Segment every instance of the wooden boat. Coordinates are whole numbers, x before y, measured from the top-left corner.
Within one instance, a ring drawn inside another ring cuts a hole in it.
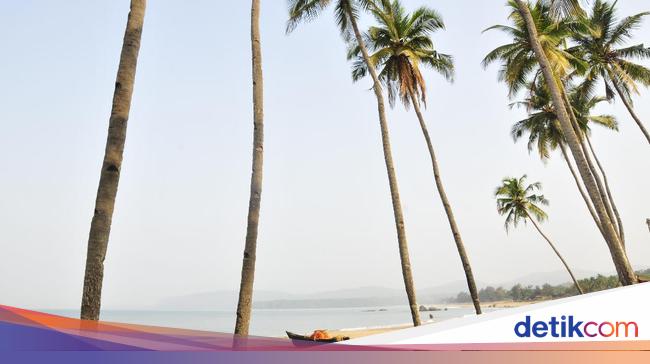
[[[310,342],[315,343],[334,343],[342,341],[349,340],[350,338],[346,336],[339,336],[323,339],[315,339],[309,336],[296,334],[288,331],[285,331],[288,337],[295,342],[302,343],[306,343]]]

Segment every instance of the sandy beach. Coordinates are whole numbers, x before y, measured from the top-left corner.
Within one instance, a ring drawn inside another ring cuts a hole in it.
[[[404,325],[399,325],[386,327],[366,328],[354,328],[346,329],[328,330],[328,333],[332,336],[347,336],[353,339],[395,331],[412,327],[409,323]],[[540,302],[538,301],[527,301],[523,302],[517,301],[497,301],[483,304],[482,307],[485,308],[504,309],[524,306]],[[446,308],[471,308],[474,306],[470,303],[454,304],[449,305],[441,304],[424,305],[427,307],[442,310]],[[423,325],[433,324],[441,321],[434,320],[423,322]],[[437,311],[432,311],[430,312],[434,313]]]
[[[350,329],[332,330],[327,332],[332,336],[346,336],[352,339],[375,335],[393,331],[395,331],[412,327],[412,325],[402,325],[400,326],[395,326],[380,328],[358,329]],[[434,322],[428,322],[424,325]]]

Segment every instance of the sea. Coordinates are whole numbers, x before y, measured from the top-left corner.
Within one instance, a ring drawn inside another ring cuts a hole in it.
[[[329,308],[299,309],[254,309],[252,313],[250,331],[251,335],[271,337],[283,337],[286,330],[302,334],[310,333],[317,329],[336,330],[356,330],[393,327],[407,325],[411,322],[411,318],[408,306],[390,306],[382,307]],[[167,311],[135,310],[102,310],[101,320],[107,322],[124,323],[228,333],[233,331],[235,323],[235,313],[231,311]],[[422,322],[431,323],[475,314],[473,308],[469,307],[451,305],[436,311],[420,312]],[[79,310],[45,310],[44,312],[67,317],[79,318]],[[495,309],[485,309],[489,311]]]

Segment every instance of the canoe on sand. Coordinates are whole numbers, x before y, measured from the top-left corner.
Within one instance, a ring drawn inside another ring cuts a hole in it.
[[[311,336],[301,335],[286,331],[287,336],[292,340],[320,343],[333,343],[343,341],[351,339],[346,336],[339,336],[327,338],[312,338]]]

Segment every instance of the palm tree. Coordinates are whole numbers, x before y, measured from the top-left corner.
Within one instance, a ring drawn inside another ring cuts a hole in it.
[[[505,227],[507,232],[512,224],[516,228],[521,221],[525,222],[530,221],[539,233],[548,243],[567,270],[580,294],[584,293],[573,273],[568,265],[551,240],[543,232],[537,222],[542,222],[548,218],[548,216],[539,205],[548,205],[548,200],[542,195],[533,194],[536,191],[541,191],[541,183],[537,182],[526,186],[526,174],[520,178],[505,178],[495,192],[495,196],[497,200],[497,210],[500,215],[506,216]]]
[[[365,9],[371,9],[376,7],[374,1],[368,0],[289,0],[289,20],[287,26],[287,32],[293,31],[299,23],[317,18],[330,4],[335,3],[335,17],[341,33],[346,41],[354,38],[359,46],[360,51],[373,81],[373,89],[377,103],[383,150],[391,194],[392,205],[397,233],[399,251],[403,278],[408,299],[412,320],[415,327],[421,325],[412,273],[404,220],[396,174],[393,160],[382,87],[377,73],[372,63],[362,35],[357,24],[357,19],[360,12]]]
[[[529,47],[528,55],[534,58],[538,65],[549,90],[557,114],[561,129],[587,192],[601,223],[603,233],[622,284],[627,285],[638,283],[637,277],[631,266],[614,225],[613,219],[608,212],[598,176],[593,172],[594,168],[583,144],[574,127],[574,121],[569,114],[566,94],[563,90],[561,76],[562,64],[555,60],[557,52],[553,47],[548,47],[549,42],[546,36],[540,37],[540,28],[543,35],[546,30],[541,22],[533,16],[536,8],[541,7],[539,2],[533,7],[527,1],[519,0],[510,0],[509,4],[513,9],[510,18],[517,24],[522,26],[523,34],[521,38]],[[507,56],[497,58],[505,58],[509,60],[505,65],[505,69],[516,67],[522,68],[520,62]],[[537,64],[529,67],[535,68]]]
[[[495,25],[483,31],[499,30],[512,37],[512,42],[498,47],[486,55],[481,64],[486,68],[491,64],[498,61],[503,65],[499,71],[499,80],[507,84],[509,91],[509,97],[515,96],[518,92],[527,88],[530,84],[529,80],[533,75],[535,79],[540,77],[539,64],[529,38],[527,26],[523,18],[519,15],[516,4],[510,0],[509,5],[512,10],[510,18],[512,25]],[[552,11],[550,6],[544,2],[537,2],[530,9],[531,16],[539,31],[540,44],[552,65],[553,71],[558,77],[563,78],[571,74],[575,68],[585,71],[587,65],[572,53],[567,51],[563,46],[570,35],[575,33],[577,25],[571,18],[566,18],[555,21],[551,15]]]
[[[130,8],[116,80],[105,151],[92,221],[89,235],[81,309],[81,319],[99,321],[104,267],[110,233],[112,219],[121,170],[129,115],[133,91],[144,20],[146,0],[131,0]]]
[[[453,80],[454,67],[452,56],[436,52],[429,34],[444,28],[444,21],[432,8],[420,7],[411,14],[407,12],[398,0],[384,2],[372,12],[380,27],[371,27],[364,37],[369,49],[373,52],[370,56],[371,63],[380,70],[379,77],[388,92],[390,103],[393,107],[398,96],[407,109],[412,103],[419,121],[431,159],[436,187],[441,198],[465,273],[468,286],[477,314],[481,314],[481,310],[478,292],[467,253],[440,175],[440,170],[429,132],[420,108],[420,102],[426,105],[426,84],[419,65],[428,66],[441,74],[449,81]],[[350,49],[349,58],[354,59],[353,78],[355,82],[368,74],[367,67],[359,52],[359,45],[353,42]]]
[[[524,106],[528,111],[529,115],[524,119],[514,124],[511,134],[515,142],[522,138],[526,133],[528,137],[528,148],[529,152],[536,148],[539,156],[544,161],[549,159],[553,151],[559,149],[575,181],[579,191],[588,209],[598,228],[602,232],[602,227],[591,202],[584,189],[577,173],[566,150],[566,142],[562,133],[556,113],[549,93],[547,88],[542,80],[537,80],[536,84],[530,84],[530,95],[527,99],[511,104],[511,106]],[[589,126],[590,122],[613,130],[618,130],[618,124],[614,116],[608,115],[593,115],[592,110],[600,103],[605,101],[606,97],[593,96],[584,90],[584,85],[572,88],[569,92],[569,96],[573,110],[577,117],[581,136],[588,137],[591,131]],[[609,200],[613,205],[613,199]]]
[[[608,98],[613,99],[615,91],[622,101],[649,143],[650,143],[650,134],[634,110],[631,94],[639,92],[637,84],[650,86],[650,69],[632,61],[632,59],[650,59],[650,48],[645,48],[643,44],[620,48],[624,43],[630,39],[632,31],[638,28],[644,17],[650,15],[649,11],[627,17],[617,22],[616,11],[616,2],[610,3],[600,0],[595,0],[590,15],[580,17],[583,24],[582,31],[574,33],[572,37],[578,45],[572,49],[588,62],[587,80],[592,81],[601,78],[604,82]]]
[[[264,128],[263,83],[262,57],[260,27],[260,0],[252,0],[251,13],[251,34],[252,62],[254,135],[253,136],[253,157],[247,228],[243,258],[239,296],[236,316],[235,335],[248,336],[251,315],[258,231],[260,215],[263,175]]]

